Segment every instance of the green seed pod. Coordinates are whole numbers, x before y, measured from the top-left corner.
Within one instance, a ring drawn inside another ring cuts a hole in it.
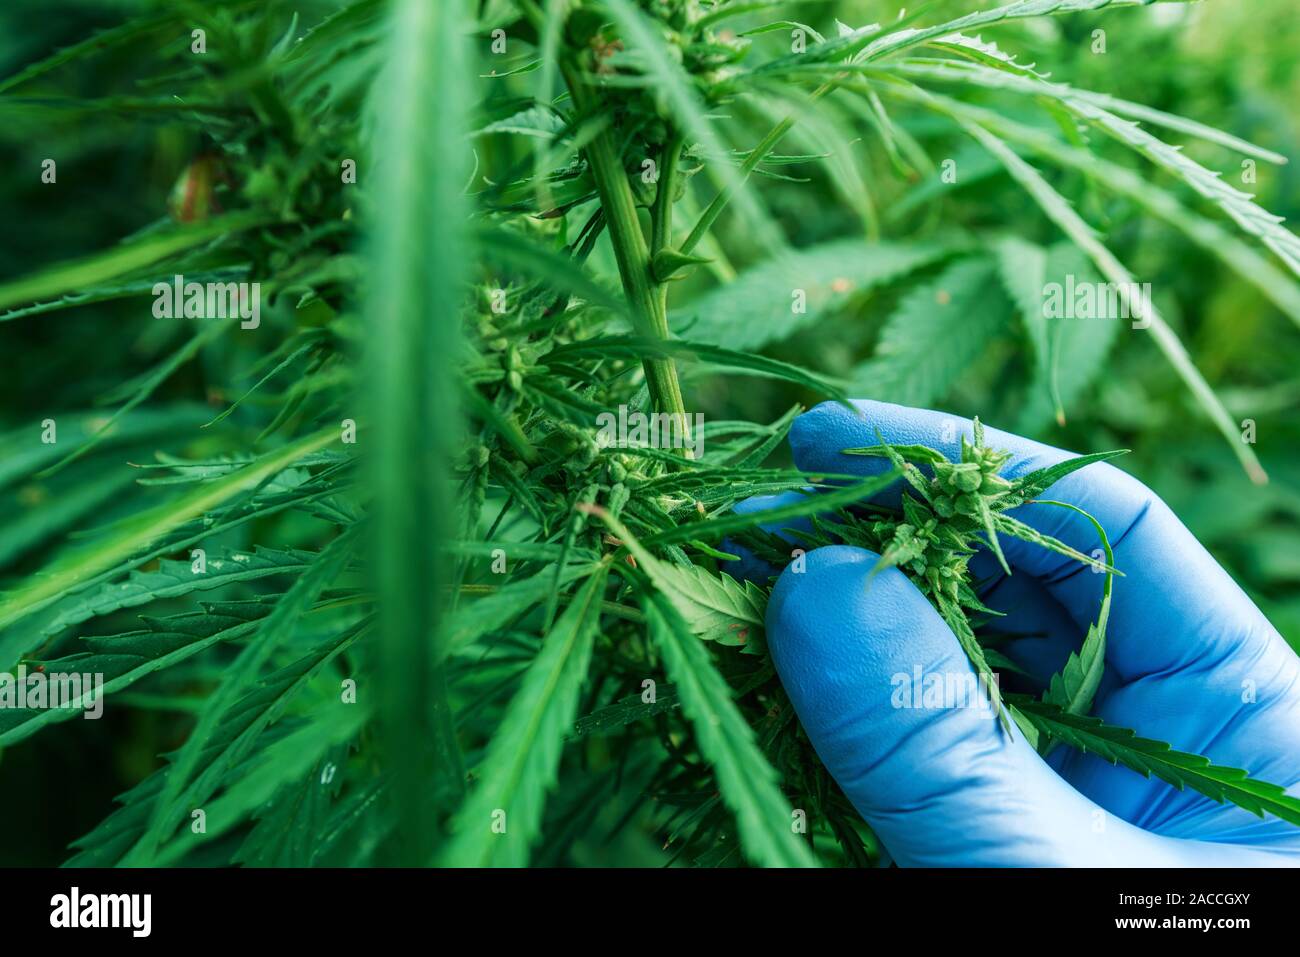
[[[978,496],[973,493],[963,493],[956,498],[955,505],[955,509],[958,514],[970,516],[978,515],[980,511],[980,505]]]
[[[516,392],[522,391],[523,381],[522,375],[516,370],[512,369],[508,374],[507,379],[508,384],[511,389]]]
[[[963,492],[975,492],[981,487],[983,476],[979,467],[973,463],[964,463],[955,467],[952,476],[952,485]]]
[[[984,475],[980,485],[979,490],[982,494],[988,495],[995,494],[1007,491],[1012,487],[1010,482],[996,474],[990,473]]]

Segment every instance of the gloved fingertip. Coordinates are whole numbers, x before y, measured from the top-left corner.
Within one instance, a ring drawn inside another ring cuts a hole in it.
[[[730,538],[723,538],[722,551],[739,556],[739,561],[723,562],[722,569],[735,578],[765,585],[781,571],[778,566],[758,557],[751,551]],[[802,502],[807,499],[808,491],[794,489],[774,494],[755,495],[736,503],[731,509],[735,514],[747,515],[771,510],[781,506]],[[787,532],[791,530],[809,533],[812,529],[811,520],[805,516],[782,521],[760,523],[759,528],[790,543],[792,553],[798,545]]]

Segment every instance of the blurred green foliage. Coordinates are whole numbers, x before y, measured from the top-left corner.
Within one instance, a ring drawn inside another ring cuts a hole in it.
[[[1064,425],[1054,422],[1022,330],[1010,322],[934,404],[1077,451],[1132,448],[1123,465],[1161,494],[1300,649],[1300,331],[1282,312],[1205,250],[1072,171],[1054,181],[1140,279],[1151,282],[1163,312],[1237,421],[1253,420],[1256,452],[1272,481],[1255,486],[1146,334],[1124,329],[1099,350],[1100,373],[1068,388]],[[0,91],[0,189],[9,228],[0,232],[0,283],[102,248],[166,220],[175,183],[217,140],[156,101],[191,75],[160,78],[144,44],[115,47],[68,64],[15,92]],[[1293,221],[1300,208],[1300,26],[1292,0],[1211,1],[1010,23],[995,30],[999,46],[1059,80],[1193,118],[1293,158],[1287,166],[1256,165],[1256,181],[1243,187],[1264,207]],[[899,128],[937,162],[955,159],[959,180],[946,189],[896,163],[870,123],[846,109],[837,130],[797,129],[781,152],[818,153],[851,144],[870,216],[829,164],[795,164],[761,180],[763,201],[795,248],[874,230],[881,238],[947,245],[1010,232],[1049,247],[1061,237],[1021,188],[949,125],[915,109],[891,113]],[[160,766],[158,754],[179,747],[193,723],[187,713],[141,700],[139,709],[111,708],[105,722],[67,722],[0,754],[0,819],[8,822],[0,864],[61,863],[68,843],[104,819],[112,798]],[[149,460],[178,422],[192,428],[237,397],[232,384],[266,355],[237,337],[216,344],[165,381],[153,396],[166,409],[117,442],[113,464],[91,459],[43,481],[0,485],[0,583],[7,588],[46,564],[52,545],[22,524],[37,512],[62,536],[130,516],[148,497],[125,462]],[[50,412],[90,414],[102,398],[149,371],[184,342],[181,329],[149,322],[138,301],[118,300],[0,323],[0,438],[29,430]],[[944,263],[926,261],[908,284],[844,292],[817,320],[765,348],[767,354],[849,380],[871,354],[883,323],[910,291],[943,275]],[[0,81],[54,51],[153,8],[146,3],[9,0],[0,11]],[[685,371],[690,408],[714,420],[772,421],[813,394],[782,382],[742,380]],[[691,323],[691,303],[763,259],[764,250],[730,211],[700,250],[716,260],[672,289],[675,322]],[[248,111],[239,70],[255,68],[295,12],[309,25],[341,5],[325,0],[268,4],[261,34],[244,34],[225,71],[235,111]],[[665,855],[627,831],[603,847],[586,839],[569,823],[569,842],[548,845],[537,862],[660,864]],[[832,37],[837,19],[855,26],[897,17],[897,4],[861,0],[789,3],[788,15]],[[504,179],[525,154],[496,136],[477,140],[478,176]],[[1186,153],[1240,182],[1239,158],[1212,144],[1189,142]],[[281,520],[280,533],[307,546],[321,544],[318,519],[296,514]],[[239,144],[280,173],[306,161],[296,156],[275,168],[280,132]],[[735,141],[753,142],[772,118],[738,111],[726,119]],[[527,88],[529,80],[503,77],[487,102],[504,108]],[[212,663],[150,693],[180,692],[214,676]],[[943,1],[928,11],[933,21],[990,5]],[[591,253],[595,272],[615,274],[613,251],[603,239]],[[991,93],[982,101],[1014,117],[1035,108]],[[754,35],[754,45],[779,56],[789,33]],[[171,31],[148,40],[163,55],[189,38]],[[40,182],[41,162],[58,157],[58,188]],[[215,861],[230,857],[234,838],[207,850]],[[101,95],[121,98],[112,109],[88,105]],[[1094,52],[1096,29],[1105,29],[1105,53]],[[292,323],[286,303],[269,322]],[[1107,157],[1123,153],[1114,144],[1093,144]],[[220,13],[256,6],[224,0]],[[559,228],[553,221],[532,224],[541,235]],[[357,134],[344,118],[338,136]]]

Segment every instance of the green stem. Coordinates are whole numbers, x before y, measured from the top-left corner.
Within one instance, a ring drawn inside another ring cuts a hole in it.
[[[637,216],[635,201],[611,130],[606,128],[589,142],[584,151],[599,193],[624,290],[629,300],[639,335],[654,339],[668,339],[666,309],[651,271],[649,250]],[[652,402],[657,411],[678,415],[685,421],[685,409],[674,361],[669,357],[647,358],[642,361]],[[561,69],[575,106],[580,113],[591,112],[594,105],[590,91],[574,62],[564,61]]]
[[[654,205],[652,211],[652,231],[650,251],[651,263],[658,252],[671,244],[672,234],[673,207],[681,175],[680,163],[684,140],[683,134],[674,129],[665,142]],[[657,321],[661,323],[663,338],[669,338],[667,315],[668,283],[654,280],[657,294]],[[682,411],[681,417],[677,420],[686,444],[685,455],[689,458],[693,457],[690,419],[684,413],[684,402],[677,411]]]
[[[652,213],[652,236],[650,252],[652,256],[671,242],[672,208],[678,180],[680,175],[680,160],[683,143],[683,138],[680,133],[673,131],[666,142],[663,150],[656,197]]]
[[[652,213],[652,234],[649,252],[652,262],[655,255],[671,243],[674,198],[680,176],[680,161],[683,143],[682,135],[674,130],[665,143],[662,156],[656,195]],[[664,334],[667,335],[667,283],[656,283],[659,297],[658,311],[664,320]]]

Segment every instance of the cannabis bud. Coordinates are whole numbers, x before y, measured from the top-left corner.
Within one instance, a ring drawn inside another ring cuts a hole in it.
[[[931,482],[932,508],[939,515],[947,519],[957,514],[975,517],[981,514],[980,498],[990,504],[1004,496],[1013,486],[998,474],[1011,455],[984,445],[970,445],[963,435],[959,462],[934,462],[933,467],[935,475]]]

